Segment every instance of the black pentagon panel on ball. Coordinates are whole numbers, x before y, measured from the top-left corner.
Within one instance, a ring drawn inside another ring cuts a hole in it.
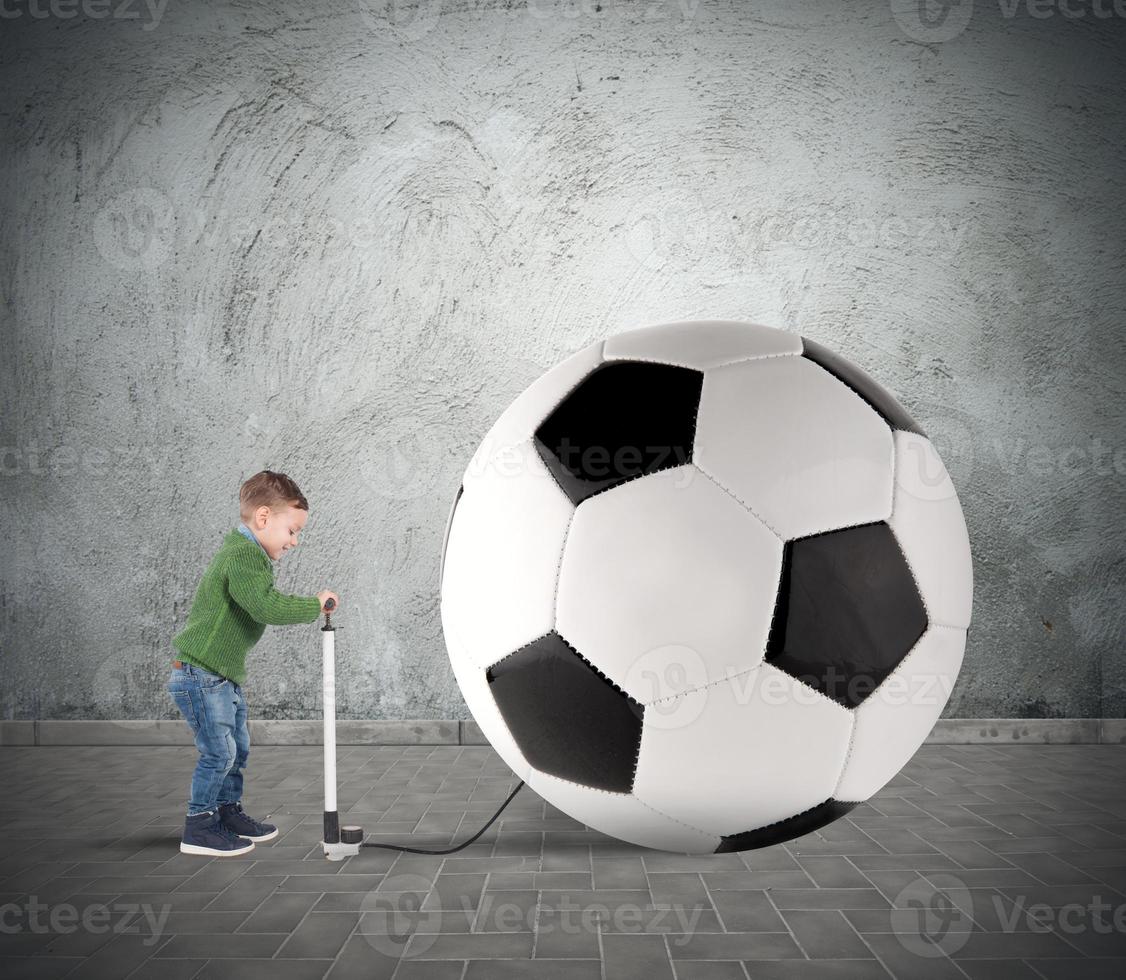
[[[605,678],[554,630],[487,668],[486,675],[491,692],[509,730],[525,759],[536,769],[576,783],[613,792],[629,793],[632,785],[641,736],[644,707]]]
[[[928,627],[926,611],[908,565],[890,527],[882,521],[796,539],[786,543],[777,599],[764,660],[848,708],[856,707],[887,677],[909,652]]]
[[[570,392],[535,431],[535,448],[558,483],[576,506],[586,498],[634,478],[691,462],[693,441],[704,373],[683,367],[639,361],[618,361],[598,367]]]
[[[803,337],[803,356],[814,362],[832,374],[854,391],[878,413],[893,428],[926,436],[925,432],[896,399],[893,395],[861,369],[831,350]]]
[[[817,830],[844,815],[858,805],[854,802],[843,802],[829,798],[821,804],[787,819],[759,828],[736,834],[722,837],[714,853],[736,852],[769,846],[799,837]]]

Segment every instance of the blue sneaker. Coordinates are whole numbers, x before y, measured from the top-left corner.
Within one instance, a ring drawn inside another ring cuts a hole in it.
[[[187,854],[224,857],[245,853],[253,849],[253,842],[244,840],[234,834],[223,825],[217,811],[206,811],[199,814],[187,816],[180,848],[181,852]]]
[[[244,812],[241,803],[219,804],[219,816],[224,827],[240,838],[255,842],[262,842],[272,840],[278,836],[278,830],[276,826],[253,819]]]

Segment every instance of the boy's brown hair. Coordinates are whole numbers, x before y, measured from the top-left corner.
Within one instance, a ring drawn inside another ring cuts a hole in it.
[[[263,470],[247,479],[240,488],[240,518],[245,521],[250,518],[256,509],[264,505],[273,508],[288,505],[307,511],[309,509],[307,500],[294,481],[285,474],[267,470]]]

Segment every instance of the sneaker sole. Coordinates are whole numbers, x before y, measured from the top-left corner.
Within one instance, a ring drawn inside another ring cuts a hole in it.
[[[275,839],[280,832],[276,829],[269,834],[262,836],[237,835],[242,839],[254,842],[265,842]]]
[[[195,855],[221,857],[233,856],[246,853],[253,849],[255,845],[249,840],[247,846],[237,848],[230,850],[224,850],[206,847],[201,845],[194,845],[181,842],[180,847],[181,853]]]

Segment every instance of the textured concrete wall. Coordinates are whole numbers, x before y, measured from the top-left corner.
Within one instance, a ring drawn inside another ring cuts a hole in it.
[[[959,485],[975,552],[977,599],[965,667],[947,716],[1116,716],[1126,715],[1126,493],[1123,99],[1126,24],[1108,1],[1031,16],[1023,2],[959,4],[944,18],[920,19],[917,5],[651,0],[407,2],[124,3],[89,8],[11,1],[0,24],[2,84],[3,568],[0,717],[173,717],[163,689],[171,635],[183,624],[198,573],[234,519],[239,481],[266,466],[290,472],[313,505],[301,547],[277,567],[286,591],[341,591],[342,717],[468,717],[443,649],[435,585],[447,508],[466,460],[494,417],[529,381],[572,350],[625,327],[692,316],[745,318],[801,331],[847,354],[890,387],[937,440]],[[319,690],[318,635],[312,627],[272,628],[252,656],[251,702],[259,719],[315,715]]]

